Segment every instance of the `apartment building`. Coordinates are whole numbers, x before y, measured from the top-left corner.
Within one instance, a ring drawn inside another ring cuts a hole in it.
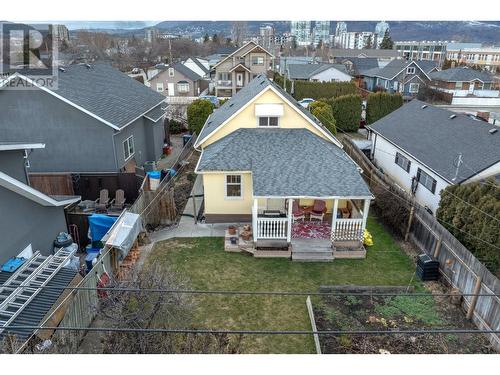
[[[409,60],[424,60],[435,61],[441,66],[446,56],[447,47],[448,41],[398,41],[394,43],[394,49],[401,53],[403,57]]]
[[[471,66],[478,66],[487,70],[492,73],[496,73],[500,71],[500,47],[483,47],[477,43],[452,43],[447,47],[446,58],[457,63],[464,64]]]

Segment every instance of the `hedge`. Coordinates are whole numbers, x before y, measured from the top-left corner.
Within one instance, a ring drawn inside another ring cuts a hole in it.
[[[294,90],[293,97],[298,100],[305,98],[312,98],[318,100],[322,98],[334,98],[345,95],[353,94],[357,94],[357,86],[352,82],[314,82],[295,80],[293,83]],[[275,73],[274,80],[282,89],[284,80],[282,76]],[[291,82],[287,80],[286,89],[287,93],[291,91]]]
[[[333,115],[337,128],[345,132],[357,132],[361,120],[362,104],[362,98],[358,95],[344,95],[336,98],[332,98],[325,101],[332,107]]]
[[[500,185],[493,178],[482,182],[477,182],[460,185],[453,185],[448,187],[441,192],[440,204],[436,214],[438,220],[491,271],[498,276],[500,276],[500,234],[499,228],[500,216]]]
[[[206,120],[213,111],[214,106],[210,101],[201,99],[197,99],[190,104],[187,108],[187,112],[188,128],[191,133],[195,133],[199,135],[204,124]]]
[[[383,92],[369,94],[367,99],[366,120],[367,124],[371,124],[375,122],[403,105],[403,98],[399,93],[395,94],[391,94]]]

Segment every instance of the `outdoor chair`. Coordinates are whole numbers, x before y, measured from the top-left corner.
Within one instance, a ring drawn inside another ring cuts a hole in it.
[[[323,221],[324,215],[326,211],[326,202],[322,200],[315,200],[314,203],[313,207],[310,214],[310,221],[315,220]]]
[[[110,206],[111,204],[111,209],[118,210],[123,210],[125,203],[126,200],[125,199],[124,190],[120,189],[117,189],[115,193],[115,198],[111,201]]]
[[[300,208],[297,200],[295,200],[293,201],[292,212],[292,221],[294,222],[298,220],[300,220],[304,221],[305,219],[305,211]]]
[[[107,208],[109,201],[109,193],[107,189],[102,189],[100,192],[99,198],[95,200],[96,206],[95,205],[96,211],[105,211]]]

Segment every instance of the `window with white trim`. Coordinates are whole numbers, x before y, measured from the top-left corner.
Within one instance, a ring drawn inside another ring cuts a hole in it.
[[[158,83],[156,84],[156,88],[158,92],[162,92],[164,91],[164,87],[163,82]]]
[[[436,189],[436,185],[437,181],[428,174],[419,168],[418,167],[417,174],[417,181],[426,188],[432,193],[434,194]]]
[[[252,65],[264,65],[264,57],[260,56],[253,56],[252,59]]]
[[[419,83],[410,83],[409,86],[409,93],[418,93],[419,89]]]
[[[169,67],[168,72],[169,77],[174,77],[175,72],[174,69],[175,68],[170,68]]]
[[[410,171],[411,161],[398,152],[397,151],[395,159],[395,163],[407,172],[409,172]]]
[[[134,154],[134,141],[133,136],[129,136],[123,143],[123,147],[124,157],[125,161],[126,161],[131,158]]]
[[[185,93],[189,92],[189,83],[185,82],[179,82],[177,85],[177,89],[179,93]]]
[[[279,125],[279,117],[269,116],[267,117],[258,117],[258,126],[261,127],[278,127]]]
[[[242,182],[241,175],[226,175],[226,179],[225,192],[226,198],[242,198]]]
[[[460,90],[461,90],[463,86],[463,82],[459,81],[460,82],[456,82],[455,85],[455,89]]]
[[[415,74],[416,72],[416,68],[414,67],[407,67],[406,72],[406,74]]]

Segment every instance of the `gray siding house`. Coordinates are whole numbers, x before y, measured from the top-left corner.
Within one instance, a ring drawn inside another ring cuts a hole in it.
[[[181,63],[178,63],[171,66],[162,64],[156,66],[159,72],[149,80],[150,86],[152,89],[165,96],[186,96],[190,97],[199,96],[202,92],[208,88],[208,80],[206,80],[200,75]]]
[[[30,82],[30,77],[18,72],[10,76],[10,84],[0,87],[0,132],[3,141],[15,142],[26,139],[45,144],[45,148],[34,154],[30,161],[30,172],[59,173],[83,173],[133,171],[136,166],[141,166],[147,161],[157,160],[161,156],[164,139],[164,130],[163,123],[165,108],[164,97],[110,66],[103,64],[89,65],[85,63],[66,67],[58,72],[57,89],[49,89],[44,87],[27,90],[11,89],[17,80]]]
[[[52,253],[53,242],[58,233],[67,230],[64,208],[68,205],[78,202],[80,197],[59,196],[53,197],[46,195],[30,187],[25,167],[26,155],[37,148],[34,154],[43,152],[43,144],[33,144],[2,142],[0,146],[0,213],[0,236],[2,240],[2,246],[0,246],[0,264],[4,263],[10,258],[28,252],[37,250],[47,255]]]

